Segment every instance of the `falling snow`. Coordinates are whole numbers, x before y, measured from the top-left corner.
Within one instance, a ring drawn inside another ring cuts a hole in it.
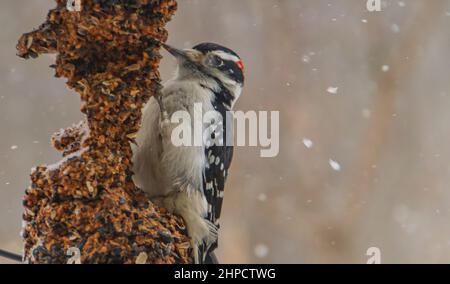
[[[329,87],[327,90],[328,93],[334,95],[338,94],[338,92],[339,88],[337,87]]]
[[[263,193],[262,193],[258,195],[258,199],[259,201],[264,202],[267,200],[267,195]]]
[[[400,32],[400,28],[399,25],[395,24],[392,24],[391,27],[391,31],[395,33],[399,33]]]
[[[269,253],[269,248],[264,244],[259,244],[254,247],[254,253],[256,257],[261,258],[266,258]]]
[[[304,138],[303,141],[303,145],[304,143],[305,147],[309,149],[313,147],[314,145],[313,141],[307,138]]]
[[[312,58],[308,55],[304,55],[302,58],[302,61],[305,63],[310,63],[311,59]]]
[[[363,109],[362,111],[362,115],[365,119],[369,119],[372,115],[371,110],[367,109]]]
[[[329,164],[333,170],[338,171],[342,170],[341,169],[341,165],[336,161],[332,159],[330,159],[329,162]]]

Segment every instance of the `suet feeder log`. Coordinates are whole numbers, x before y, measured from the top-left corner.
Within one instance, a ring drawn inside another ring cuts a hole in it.
[[[62,152],[63,160],[52,166],[39,166],[32,170],[30,186],[24,197],[24,263],[191,263],[189,240],[182,219],[155,207],[132,180],[132,154],[131,145],[140,127],[143,106],[160,86],[158,67],[161,57],[159,53],[159,42],[166,42],[168,34],[164,27],[175,12],[177,5],[175,0],[56,0],[57,6],[48,13],[47,20],[38,29],[21,37],[17,47],[19,56],[23,58],[33,58],[45,53],[56,53],[55,76],[67,78],[67,86],[77,92],[82,100],[81,111],[86,115],[86,120],[54,135],[51,141],[56,149]]]

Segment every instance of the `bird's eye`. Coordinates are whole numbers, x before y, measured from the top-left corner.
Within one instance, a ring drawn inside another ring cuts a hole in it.
[[[207,64],[212,67],[219,67],[223,65],[224,63],[222,59],[218,56],[217,55],[213,55],[208,58],[208,60]]]

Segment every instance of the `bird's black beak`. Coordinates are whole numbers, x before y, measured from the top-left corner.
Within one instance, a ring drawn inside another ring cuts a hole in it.
[[[186,52],[183,50],[178,49],[164,43],[161,43],[161,46],[165,49],[172,55],[176,58],[179,59],[189,59]]]

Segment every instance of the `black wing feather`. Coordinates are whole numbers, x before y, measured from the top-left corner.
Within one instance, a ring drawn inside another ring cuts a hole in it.
[[[233,135],[232,126],[227,120],[226,112],[229,108],[229,103],[227,99],[222,100],[227,97],[226,94],[220,93],[215,93],[216,100],[213,103],[216,110],[222,115],[223,121],[223,145],[213,145],[209,147],[205,147],[205,154],[207,165],[204,171],[203,180],[203,189],[208,205],[208,213],[206,219],[215,225],[218,230],[220,226],[218,222],[220,218],[223,201],[226,180],[228,176],[228,172],[233,158],[233,146],[227,146],[225,141],[232,141],[232,139],[227,139],[227,135]],[[204,261],[210,259],[213,252],[218,246],[218,242],[216,241],[208,246],[204,245],[200,249],[200,258]],[[224,87],[221,91],[227,93],[226,89]]]

